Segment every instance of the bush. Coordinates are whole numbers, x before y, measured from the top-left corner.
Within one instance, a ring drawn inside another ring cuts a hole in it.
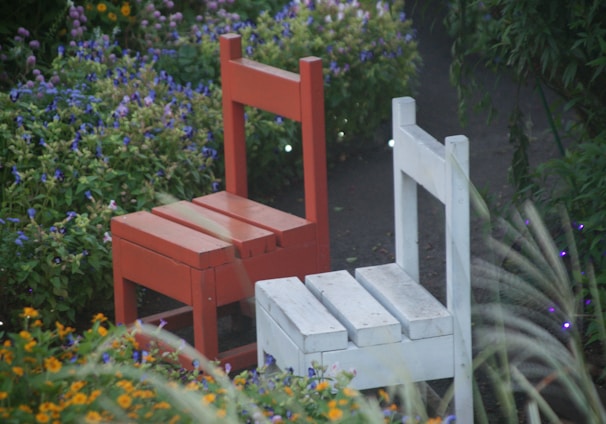
[[[390,103],[383,93],[410,94],[419,62],[410,21],[397,11],[401,4],[367,11],[356,3],[324,2],[315,5],[291,3],[273,17],[263,12],[255,24],[243,21],[235,13],[221,10],[192,25],[182,13],[173,11],[170,0],[159,5],[133,6],[132,34],[143,34],[135,45],[147,47],[143,52],[128,50],[111,36],[84,26],[87,7],[71,7],[66,20],[83,31],[69,32],[71,39],[46,70],[30,70],[20,78],[23,82],[0,96],[0,170],[2,185],[0,192],[0,305],[9,316],[25,305],[43,309],[46,324],[58,319],[73,325],[80,314],[94,306],[108,313],[111,307],[112,282],[109,222],[113,215],[154,207],[158,191],[186,200],[221,188],[222,162],[222,127],[218,53],[218,36],[226,32],[241,32],[247,57],[296,71],[299,57],[314,55],[324,58],[329,150],[350,149],[389,115]],[[298,125],[252,109],[247,113],[248,152],[251,192],[267,194],[300,178]]]
[[[109,223],[112,215],[153,207],[157,192],[166,192],[185,199],[208,193],[217,185],[211,168],[217,153],[208,142],[220,126],[220,97],[216,88],[202,86],[192,87],[175,84],[168,74],[157,72],[136,57],[115,57],[108,39],[103,38],[68,50],[53,63],[56,75],[53,81],[32,83],[0,95],[0,157],[2,176],[0,236],[0,262],[4,271],[0,274],[0,289],[3,309],[9,312],[26,304],[45,309],[44,318],[48,324],[59,318],[73,325],[79,311],[89,311],[92,305],[111,301],[112,290]]]
[[[102,314],[95,315],[89,328],[80,335],[73,329],[58,322],[46,329],[37,310],[27,307],[19,315],[23,325],[18,333],[0,334],[0,418],[6,423],[37,422],[177,422],[181,423],[212,422],[329,422],[368,423],[400,422],[404,418],[384,390],[380,392],[382,412],[378,403],[363,398],[360,393],[346,386],[352,377],[351,373],[310,368],[308,377],[293,376],[289,371],[270,373],[267,365],[254,370],[243,371],[228,379],[230,368],[228,363],[223,370],[196,354],[194,349],[179,342],[160,329],[144,326],[129,328],[112,326]],[[180,369],[175,362],[177,353],[187,354],[196,361],[191,370]],[[173,344],[176,348],[171,352],[158,350],[156,341]],[[147,347],[138,341],[143,333],[153,340]],[[437,419],[425,422],[443,422]]]

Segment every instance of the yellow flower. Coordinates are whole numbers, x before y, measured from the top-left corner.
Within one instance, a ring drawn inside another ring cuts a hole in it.
[[[25,307],[22,314],[20,314],[20,317],[25,318],[37,318],[39,315],[38,311],[36,309],[29,307]]]
[[[195,391],[199,389],[199,385],[197,382],[193,381],[190,381],[185,387],[185,389],[191,391]]]
[[[216,416],[220,418],[224,418],[225,417],[227,412],[226,411],[225,409],[218,409],[216,413]]]
[[[115,22],[117,19],[117,15],[115,13],[111,12],[109,14],[108,12],[108,17],[110,20]]]
[[[76,393],[72,399],[71,402],[75,405],[83,405],[87,404],[87,402],[88,398],[86,394],[82,393]]]
[[[91,322],[93,323],[98,322],[104,322],[108,320],[108,318],[102,313],[98,313],[92,318]]]
[[[378,394],[380,399],[386,402],[390,402],[390,395],[383,389],[379,389]]]
[[[54,357],[49,357],[51,358],[45,358],[44,361],[44,365],[47,370],[52,373],[56,373],[59,372],[62,366],[61,362]]]
[[[39,319],[37,319],[32,323],[32,327],[41,327],[43,326],[43,322]]]
[[[91,403],[93,402],[101,395],[102,391],[98,389],[96,389],[91,392],[89,396],[89,403]]]
[[[71,327],[65,327],[64,325],[57,321],[55,324],[60,339],[62,339],[69,334],[75,331],[75,329]]]
[[[348,397],[355,397],[358,393],[357,391],[348,387],[345,387],[343,390],[343,394]]]
[[[11,347],[12,343],[11,344],[11,340],[5,340],[3,344],[4,347]]]
[[[50,418],[48,415],[42,412],[41,412],[37,414],[36,415],[36,422],[41,423],[45,423],[49,422]]]
[[[321,381],[321,382],[317,384],[316,389],[318,391],[323,391],[329,388],[329,382],[327,381]]]
[[[8,392],[2,391],[0,391],[0,400],[3,400],[7,398],[8,396]]]
[[[215,394],[214,393],[210,393],[203,396],[203,403],[207,405],[214,402],[216,398]]]
[[[335,421],[341,419],[343,415],[343,411],[337,408],[331,408],[328,413],[328,417],[330,421]]]
[[[101,13],[104,13],[107,9],[107,8],[106,4],[102,3],[99,3],[97,6],[97,11]]]
[[[134,386],[133,386],[132,382],[131,382],[127,380],[119,380],[116,385],[121,388],[128,393],[134,390]]]
[[[121,394],[117,399],[118,404],[124,409],[126,409],[130,407],[132,403],[132,399],[129,395],[125,394]]]
[[[21,404],[21,405],[18,406],[18,409],[24,412],[29,413],[33,413],[32,409],[29,406]]]
[[[440,424],[442,423],[442,419],[439,417],[435,418],[430,418],[427,422],[427,424]]]
[[[47,412],[60,411],[61,408],[57,405],[52,402],[43,402],[39,407],[39,411],[42,412]]]
[[[97,332],[103,337],[105,337],[107,335],[108,331],[105,327],[101,326],[99,326]]]
[[[153,405],[153,409],[170,409],[170,404],[164,400]]]
[[[18,376],[20,377],[23,376],[24,372],[23,368],[21,367],[16,366],[12,368],[13,373]]]
[[[31,335],[28,331],[22,330],[19,334],[20,337],[26,340],[31,340],[32,336]]]
[[[30,340],[24,347],[24,348],[27,352],[31,352],[36,345],[38,343],[34,340]]]
[[[131,12],[131,8],[128,2],[125,2],[122,6],[120,10],[122,15],[126,17],[128,17],[129,16]]]
[[[70,391],[77,392],[83,388],[86,384],[86,383],[87,382],[79,380],[81,381],[76,381],[71,384],[70,387]]]
[[[293,395],[293,391],[290,387],[286,386],[285,388],[284,386],[284,391],[287,395],[291,396]]]
[[[151,390],[137,390],[132,393],[132,397],[146,399],[153,398],[154,396],[154,392]]]
[[[85,422],[88,423],[97,423],[101,421],[102,419],[102,417],[98,412],[94,411],[89,411],[86,416],[85,418]]]

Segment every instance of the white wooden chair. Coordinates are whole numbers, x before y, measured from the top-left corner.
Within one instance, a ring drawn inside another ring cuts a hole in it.
[[[413,98],[404,97],[392,100],[394,153],[393,151],[396,252],[396,262],[414,281],[419,281],[418,220],[417,185],[422,186],[445,205],[446,273],[446,306],[453,319],[453,343],[452,352],[455,404],[455,414],[459,423],[473,423],[472,362],[470,256],[469,141],[463,136],[446,137],[444,146],[416,124],[416,104]]]
[[[343,369],[356,368],[357,374],[350,384],[355,388],[362,389],[454,377],[455,413],[458,423],[473,423],[472,366],[470,300],[470,225],[468,141],[464,136],[447,137],[444,146],[416,125],[415,100],[409,97],[393,99],[394,183],[396,263],[355,269],[355,278],[344,270],[305,276],[305,286],[296,277],[261,281],[255,285],[258,350],[258,362],[267,354],[273,355],[279,368],[292,367],[296,375],[305,375],[312,361],[324,366],[338,365]],[[446,306],[442,305],[419,282],[418,218],[417,188],[419,184],[445,205],[446,273]]]

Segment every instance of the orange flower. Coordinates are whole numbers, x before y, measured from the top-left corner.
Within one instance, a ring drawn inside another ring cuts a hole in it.
[[[36,345],[38,343],[34,340],[30,340],[24,347],[25,351],[30,352],[31,352]]]
[[[0,400],[3,400],[7,398],[8,396],[8,392],[2,391],[0,391]]]
[[[75,405],[85,405],[87,402],[87,398],[86,394],[82,393],[77,393],[72,399],[72,403]]]
[[[89,411],[86,416],[85,418],[85,422],[88,423],[97,423],[102,421],[102,417],[98,412],[94,411]]]
[[[25,307],[22,314],[20,314],[20,317],[25,318],[37,318],[39,315],[38,311],[36,309],[29,307]]]
[[[132,403],[132,399],[129,395],[125,394],[121,394],[117,399],[118,404],[124,409],[126,409],[130,407]]]
[[[23,368],[21,367],[16,366],[12,368],[13,373],[18,376],[20,377],[23,376],[24,372]]]
[[[108,12],[108,17],[110,20],[115,22],[117,19],[117,15],[115,13],[111,12],[109,14]]]
[[[44,365],[47,370],[52,373],[56,373],[59,372],[62,367],[62,366],[61,362],[54,357],[49,357],[51,358],[45,358],[44,361]]]
[[[318,391],[323,391],[329,388],[329,382],[327,381],[321,381],[321,382],[317,384],[316,389]]]
[[[104,322],[108,320],[108,318],[102,313],[98,313],[92,318],[91,322],[93,323],[98,322]]]
[[[131,8],[128,2],[124,2],[120,10],[122,15],[126,17],[128,17],[129,16],[131,12]]]
[[[335,421],[341,419],[343,415],[343,411],[337,408],[331,408],[328,413],[328,417],[330,421]]]
[[[36,422],[41,423],[46,423],[50,421],[50,417],[46,414],[42,412],[41,412],[37,414],[36,415]]]
[[[107,5],[103,3],[99,3],[97,6],[97,11],[101,13],[104,13],[107,9]]]

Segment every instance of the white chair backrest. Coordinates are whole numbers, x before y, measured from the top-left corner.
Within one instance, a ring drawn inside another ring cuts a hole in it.
[[[447,308],[453,317],[455,401],[457,422],[473,423],[472,383],[470,256],[469,150],[469,142],[465,136],[446,137],[444,146],[416,124],[416,104],[413,98],[403,97],[392,100],[394,153],[393,151],[395,218],[396,263],[416,281],[420,283],[419,268],[417,185],[420,185],[445,205],[446,273],[446,288]]]

